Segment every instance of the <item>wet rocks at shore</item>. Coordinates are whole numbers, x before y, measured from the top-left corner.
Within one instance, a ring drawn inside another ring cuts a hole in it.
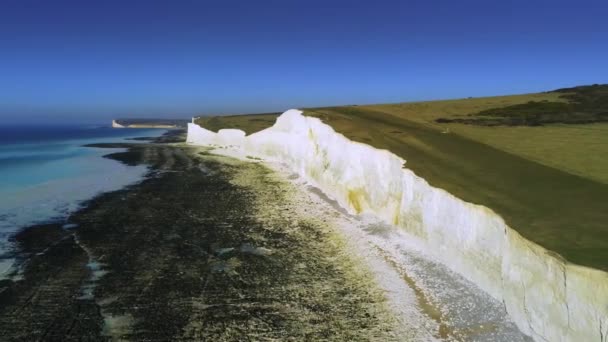
[[[391,325],[384,315],[384,298],[360,272],[353,261],[343,254],[331,230],[303,217],[294,217],[283,204],[286,194],[280,183],[267,176],[270,171],[260,164],[229,161],[199,153],[186,146],[174,146],[156,143],[103,146],[129,148],[125,151],[106,156],[130,165],[144,163],[150,166],[151,177],[126,189],[98,196],[69,218],[70,229],[64,229],[62,224],[28,228],[15,237],[25,259],[22,279],[0,284],[0,340],[101,340],[116,339],[157,341],[172,340],[350,340],[391,339]],[[244,171],[257,180],[257,186],[250,186],[234,179]],[[260,213],[260,187],[266,190],[264,200],[272,212]]]

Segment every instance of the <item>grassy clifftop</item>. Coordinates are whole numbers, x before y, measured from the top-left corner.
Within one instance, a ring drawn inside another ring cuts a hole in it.
[[[435,121],[439,123],[448,123],[453,122],[476,125],[495,126],[503,125],[514,126],[535,126],[558,123],[571,124],[580,124],[604,122],[608,122],[608,85],[599,85],[594,85],[559,89],[552,92],[559,94],[558,101],[543,100],[538,102],[533,100],[524,103],[492,108],[469,114],[462,118],[440,118]]]
[[[434,186],[442,188],[464,200],[490,207],[506,219],[509,224],[527,238],[562,255],[573,262],[608,271],[608,160],[608,124],[549,125],[532,127],[514,126],[499,126],[491,127],[454,123],[439,124],[435,120],[442,117],[456,117],[486,110],[538,101],[560,102],[565,91],[545,93],[483,98],[426,102],[304,109],[305,114],[319,118],[350,139],[392,151],[407,161],[407,166]],[[213,130],[232,127],[244,128],[249,133],[271,126],[277,114],[270,114],[263,116],[235,116],[214,118],[212,127],[205,125],[205,119],[198,122]]]
[[[428,126],[368,108],[354,107],[334,107],[307,111],[306,114],[320,118],[351,139],[389,150],[405,159],[407,167],[436,187],[442,188],[466,201],[484,205],[499,213],[511,226],[527,238],[566,257],[569,261],[608,270],[608,209],[608,185],[568,173],[501,150],[457,134],[445,133]]]

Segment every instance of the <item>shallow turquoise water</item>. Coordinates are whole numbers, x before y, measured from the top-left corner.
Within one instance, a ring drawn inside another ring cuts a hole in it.
[[[8,239],[14,232],[27,225],[55,220],[62,220],[79,207],[80,203],[100,193],[119,189],[129,184],[139,181],[148,169],[143,166],[130,167],[113,160],[102,158],[103,155],[117,151],[113,149],[102,149],[83,147],[82,145],[91,143],[124,141],[128,138],[146,136],[160,136],[165,130],[112,129],[105,127],[77,126],[48,126],[46,127],[0,127],[0,258],[12,249]],[[9,263],[0,261],[0,275]]]

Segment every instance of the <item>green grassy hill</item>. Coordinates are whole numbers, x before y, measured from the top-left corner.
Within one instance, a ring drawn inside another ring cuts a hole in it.
[[[524,103],[492,108],[469,114],[464,118],[440,118],[435,121],[441,123],[449,123],[454,122],[477,125],[494,126],[506,125],[511,126],[536,126],[559,123],[570,124],[580,124],[608,122],[608,85],[595,85],[559,89],[552,92],[559,93],[559,101],[544,100],[540,101],[531,101]]]

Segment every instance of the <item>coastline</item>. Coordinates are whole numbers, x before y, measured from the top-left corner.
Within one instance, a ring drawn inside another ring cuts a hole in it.
[[[398,340],[384,298],[351,255],[345,252],[333,230],[284,205],[286,192],[280,182],[272,180],[268,169],[257,164],[217,158],[190,147],[153,143],[129,146],[128,150],[106,156],[128,164],[144,163],[151,167],[149,177],[124,189],[103,194],[89,201],[64,223],[31,227],[15,236],[25,262],[21,278],[0,282],[0,329],[8,339],[50,340],[167,339],[200,339],[229,340],[246,335],[260,338]],[[260,183],[257,187],[243,182],[242,172],[251,172]],[[263,215],[258,206],[262,202],[273,207],[272,215]],[[265,189],[266,197],[260,197],[260,189]]]
[[[6,135],[0,148],[0,160],[2,161],[0,189],[0,280],[14,271],[11,255],[15,253],[13,244],[9,241],[11,237],[25,227],[47,223],[62,222],[72,213],[80,208],[81,204],[103,192],[118,190],[127,185],[137,182],[143,178],[147,172],[147,166],[132,167],[102,157],[110,151],[85,146],[92,142],[106,143],[116,141],[137,143],[142,138],[129,138],[145,135],[152,139],[156,139],[167,130],[135,130],[119,132],[108,127],[92,127],[80,125],[67,125],[45,130],[40,126],[28,127],[20,126],[11,131],[2,131]]]
[[[132,166],[145,165],[145,163],[135,162],[130,162],[126,156],[130,155],[131,148],[138,146],[143,142],[154,143],[172,143],[184,141],[185,135],[185,130],[169,130],[158,136],[144,137],[124,138],[125,142],[103,142],[80,145],[80,147],[89,148],[95,148],[101,151],[106,150],[115,150],[110,153],[100,153],[100,158],[113,160],[128,167]],[[36,230],[41,227],[69,229],[74,225],[69,222],[70,216],[77,211],[86,208],[88,203],[107,192],[111,192],[126,189],[140,181],[144,180],[150,176],[150,172],[146,171],[138,181],[129,183],[115,190],[103,191],[87,199],[81,200],[74,203],[70,203],[69,206],[77,208],[70,212],[65,212],[65,216],[51,217],[25,225],[17,227],[13,232],[9,233],[8,242],[12,244],[19,241],[22,235],[28,235],[29,230]],[[19,277],[19,264],[22,263],[23,256],[19,254],[30,254],[19,250],[21,248],[30,249],[25,241],[26,247],[21,247],[13,245],[9,251],[3,253],[0,263],[6,263],[6,267],[0,267],[0,282],[6,278]],[[16,258],[18,263],[14,264],[13,258]]]

